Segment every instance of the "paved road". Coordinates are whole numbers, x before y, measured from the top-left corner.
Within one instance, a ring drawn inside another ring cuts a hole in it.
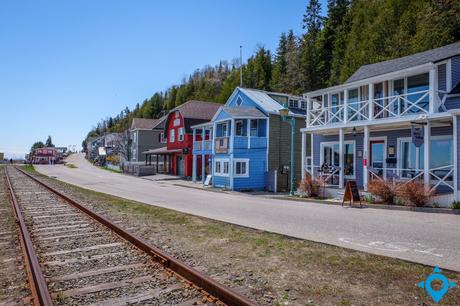
[[[219,193],[175,186],[176,181],[156,182],[110,172],[95,167],[86,161],[81,154],[73,154],[68,160],[79,168],[73,169],[62,166],[36,166],[39,172],[85,188],[188,213],[259,229],[350,248],[377,254],[395,257],[454,270],[460,271],[460,215],[453,215],[374,209],[365,209],[343,208],[339,206],[297,202],[284,200],[267,199],[259,196]]]

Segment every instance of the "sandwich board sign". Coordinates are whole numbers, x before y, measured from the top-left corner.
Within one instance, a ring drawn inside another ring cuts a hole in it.
[[[205,186],[209,186],[209,185],[211,181],[212,175],[207,175],[204,183]]]
[[[359,202],[361,208],[362,206],[361,199],[357,185],[356,181],[350,180],[346,183],[342,204],[342,207],[345,201],[348,201],[350,206],[352,206],[355,202]]]

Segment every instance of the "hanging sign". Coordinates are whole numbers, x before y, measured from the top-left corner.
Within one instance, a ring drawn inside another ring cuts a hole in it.
[[[424,142],[424,135],[423,128],[422,126],[418,126],[412,125],[411,130],[412,141],[416,147],[420,147]]]

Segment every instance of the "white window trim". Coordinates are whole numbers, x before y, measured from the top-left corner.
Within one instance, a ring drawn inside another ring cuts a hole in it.
[[[239,119],[235,120],[235,136],[239,136],[244,137],[244,135],[238,135],[237,134],[237,123],[241,123],[242,127],[241,128],[241,132],[244,134],[244,123],[242,119]]]
[[[353,175],[344,175],[344,178],[351,179],[356,179],[356,172],[357,168],[356,159],[356,141],[354,140],[347,140],[349,141],[344,141],[344,145],[349,144],[353,144],[353,165],[354,163],[353,171]],[[323,154],[325,145],[335,145],[335,144],[339,145],[339,141],[328,141],[326,142],[321,142],[320,145],[320,166],[323,164],[324,160],[324,156]]]
[[[234,177],[239,177],[237,178],[244,177],[249,177],[249,159],[245,158],[237,158],[235,159],[234,160]],[[236,164],[237,162],[244,163],[246,163],[246,173],[244,174],[237,174],[236,171]]]
[[[229,176],[229,172],[228,173],[224,173],[224,162],[228,162],[229,164],[229,159],[221,158],[218,158],[214,159],[214,175],[217,176],[227,177]],[[217,169],[216,165],[218,162],[220,165],[220,170],[222,171],[218,172],[215,170]],[[230,172],[230,164],[229,166],[229,170]]]
[[[402,158],[401,154],[402,150],[402,146],[401,143],[404,142],[408,142],[412,143],[412,137],[400,137],[402,138],[397,138],[397,154],[398,162],[397,164],[399,169],[402,169]],[[437,136],[432,136],[430,137],[430,141],[435,140],[448,140],[452,139],[452,141],[454,141],[452,135],[435,135]],[[414,170],[423,170],[424,168],[424,161],[418,160],[418,167]],[[419,155],[420,147],[416,147],[416,159],[419,159]],[[416,162],[416,167],[417,165],[417,160]],[[424,145],[423,143],[422,146]]]
[[[184,140],[184,128],[182,127],[180,128],[178,128],[178,140],[179,142],[183,142]]]
[[[160,143],[167,143],[167,139],[165,138],[165,134],[164,132],[160,132]]]
[[[169,142],[171,143],[175,142],[175,129],[171,129],[169,132]]]

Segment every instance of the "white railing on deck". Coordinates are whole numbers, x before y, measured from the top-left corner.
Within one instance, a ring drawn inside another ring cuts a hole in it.
[[[412,181],[418,180],[423,182],[424,173],[424,169],[413,169],[391,168],[376,168],[368,167],[368,171],[370,180],[392,181],[393,183],[398,184],[398,188],[403,186],[408,183]],[[447,166],[438,167],[429,169],[430,181],[430,190],[435,191],[438,187],[442,186],[446,186],[454,191],[453,178],[453,172],[454,170],[453,165],[445,165]]]
[[[372,120],[400,117],[414,114],[429,113],[430,95],[430,90],[424,90],[422,91],[367,100],[351,102],[344,104],[323,107],[309,110],[308,122],[308,126],[321,126],[339,123],[346,123],[351,121]]]
[[[340,169],[337,167],[329,167],[329,171],[322,171],[321,167],[319,166],[313,166],[313,173],[312,173],[310,164],[305,169],[306,173],[312,177],[317,179],[323,184],[326,186],[338,186],[339,184],[339,173]]]

